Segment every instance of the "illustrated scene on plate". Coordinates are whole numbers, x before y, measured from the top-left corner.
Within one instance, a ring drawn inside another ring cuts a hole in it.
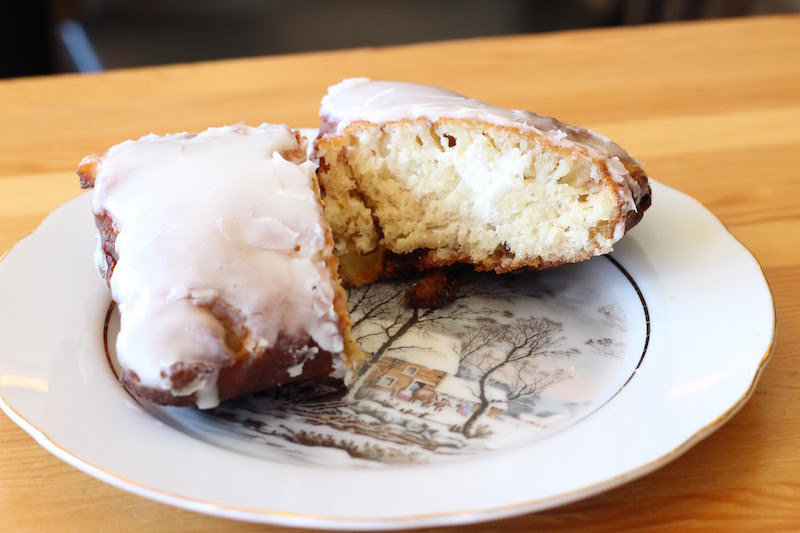
[[[225,402],[215,409],[203,411],[174,408],[152,408],[159,417],[201,439],[252,455],[291,461],[364,465],[420,463],[451,459],[545,437],[592,412],[622,386],[641,356],[643,335],[641,304],[632,288],[617,294],[594,285],[592,280],[617,281],[623,276],[609,260],[558,271],[524,274],[512,280],[491,274],[463,274],[452,304],[436,309],[405,308],[402,297],[412,281],[377,283],[348,291],[354,336],[370,357],[360,366],[355,383],[347,391],[307,380]]]

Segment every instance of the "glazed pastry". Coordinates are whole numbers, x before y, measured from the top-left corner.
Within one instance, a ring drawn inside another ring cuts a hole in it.
[[[400,267],[410,265],[421,270],[461,263],[500,273],[524,268],[545,269],[611,252],[615,243],[640,220],[650,204],[650,186],[641,166],[620,147],[597,133],[529,112],[497,108],[443,89],[404,83],[361,79],[348,79],[330,88],[320,107],[321,129],[313,151],[320,164],[318,175],[343,274],[352,284],[361,285],[393,274]]]
[[[284,126],[264,125],[257,128],[242,125],[210,129],[200,134],[151,135],[112,147],[104,156],[87,156],[77,170],[84,188],[93,187],[92,208],[100,235],[95,260],[121,313],[121,328],[116,344],[122,383],[135,395],[162,404],[213,407],[224,399],[302,378],[346,380],[353,368],[356,350],[349,336],[349,321],[345,295],[338,278],[331,233],[323,215],[313,163],[307,161],[299,134]]]

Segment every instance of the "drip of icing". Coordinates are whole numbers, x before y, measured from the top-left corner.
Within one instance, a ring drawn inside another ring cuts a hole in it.
[[[619,186],[618,191],[622,213],[636,209],[636,200],[641,195],[638,184],[623,165],[622,160],[634,161],[625,150],[601,134],[582,128],[562,123],[554,118],[522,110],[512,110],[491,106],[475,99],[468,98],[458,93],[436,87],[407,83],[384,81],[373,81],[364,77],[345,80],[329,88],[321,103],[320,115],[323,119],[337,124],[335,129],[328,131],[327,135],[340,134],[353,122],[365,121],[377,124],[402,120],[425,118],[434,123],[441,117],[482,121],[498,125],[533,132],[555,145],[582,152],[595,161],[602,161],[611,178]],[[615,228],[615,236],[624,234],[624,217],[620,218],[619,228]]]
[[[223,326],[206,308],[219,299],[241,316],[251,345],[263,348],[274,345],[279,333],[311,338],[323,350],[339,354],[344,348],[338,317],[333,308],[334,292],[324,259],[332,254],[321,225],[322,213],[313,188],[316,166],[309,162],[298,165],[287,161],[278,153],[299,149],[293,132],[284,126],[264,125],[258,128],[243,126],[213,128],[199,134],[151,135],[112,147],[100,162],[92,203],[95,214],[110,213],[117,231],[116,248],[119,257],[110,280],[111,292],[121,311],[121,330],[116,343],[119,362],[137,375],[144,386],[171,390],[171,370],[175,364],[207,365],[208,372],[176,392],[182,395],[196,393],[200,407],[212,407],[218,403],[216,381],[219,366],[230,360]]]

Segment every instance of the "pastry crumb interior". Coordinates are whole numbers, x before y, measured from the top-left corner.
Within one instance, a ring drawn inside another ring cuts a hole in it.
[[[496,269],[513,268],[518,264],[558,263],[567,258],[586,257],[611,250],[614,221],[619,215],[619,201],[614,191],[601,178],[602,172],[581,152],[561,150],[535,136],[509,128],[444,118],[432,123],[424,119],[379,125],[363,122],[351,124],[341,135],[318,142],[317,153],[321,160],[320,182],[324,190],[326,215],[332,227],[338,255],[367,254],[381,247],[402,255],[422,249],[434,251],[444,264],[461,261],[476,264],[491,264]]]

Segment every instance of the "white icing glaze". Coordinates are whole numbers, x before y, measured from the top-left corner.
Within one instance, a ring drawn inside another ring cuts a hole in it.
[[[185,133],[160,137],[151,135],[112,147],[101,161],[94,187],[93,212],[112,215],[118,235],[115,244],[119,259],[109,280],[113,296],[121,311],[121,330],[116,343],[119,362],[138,376],[144,386],[172,390],[170,370],[175,363],[208,363],[209,373],[177,392],[182,395],[197,393],[199,407],[211,407],[217,404],[216,383],[218,368],[232,356],[224,343],[225,329],[211,313],[202,307],[220,299],[239,313],[250,335],[249,346],[262,349],[273,345],[279,333],[311,338],[324,350],[339,354],[344,348],[338,317],[333,309],[334,289],[322,260],[333,252],[325,241],[322,212],[312,187],[316,166],[309,162],[298,165],[284,160],[278,152],[299,148],[293,133],[286,126],[264,125],[258,128],[240,126],[213,128],[195,136]],[[315,350],[305,350],[301,355],[313,357]]]
[[[523,110],[514,110],[495,107],[448,90],[429,86],[407,83],[383,81],[373,81],[366,78],[346,79],[330,88],[321,103],[320,115],[337,122],[337,133],[341,132],[351,122],[362,120],[374,123],[380,123],[406,119],[426,118],[434,122],[442,117],[480,120],[499,125],[532,130],[546,136],[555,144],[567,145],[566,141],[592,150],[606,157],[629,157],[625,150],[604,136],[592,131],[562,123],[553,118]]]
[[[320,116],[326,121],[336,123],[336,130],[328,131],[327,135],[340,134],[350,124],[357,121],[365,121],[377,124],[402,120],[424,118],[433,123],[442,117],[483,121],[494,124],[533,132],[555,145],[581,151],[596,162],[606,168],[613,181],[617,184],[621,207],[623,214],[636,209],[636,200],[642,195],[637,184],[620,160],[625,159],[635,163],[625,150],[604,136],[590,130],[562,123],[554,118],[522,110],[512,110],[492,106],[451,91],[435,87],[407,83],[383,81],[373,81],[366,78],[355,78],[345,80],[329,88],[321,103]],[[619,228],[615,228],[615,237],[624,233],[624,217],[620,218]]]

